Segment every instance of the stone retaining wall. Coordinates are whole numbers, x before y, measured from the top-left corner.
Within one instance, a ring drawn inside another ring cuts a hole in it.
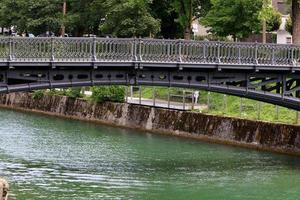
[[[144,106],[115,103],[94,104],[82,99],[73,99],[61,96],[45,96],[39,99],[34,99],[30,93],[14,93],[6,95],[0,95],[0,106],[3,107],[35,112],[77,119],[103,123],[118,126],[140,129],[157,133],[198,139],[213,142],[227,144],[283,153],[300,155],[300,126],[270,123],[225,117],[213,116],[190,112],[164,109]]]

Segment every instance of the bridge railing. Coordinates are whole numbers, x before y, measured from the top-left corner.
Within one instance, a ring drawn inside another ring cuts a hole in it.
[[[90,62],[94,61],[109,62],[137,62],[160,63],[186,63],[195,64],[199,63],[208,64],[249,65],[282,66],[300,65],[300,46],[292,45],[263,44],[255,43],[241,43],[219,42],[176,40],[141,39],[133,38],[128,39],[110,38],[16,38],[18,37],[10,38],[0,38],[0,62],[14,61],[19,62],[49,62],[53,61],[62,62]]]

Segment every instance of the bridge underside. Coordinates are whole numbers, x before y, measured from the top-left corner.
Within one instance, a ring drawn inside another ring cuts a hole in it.
[[[176,64],[173,65],[160,63],[162,64],[122,63],[110,63],[104,63],[54,63],[18,63],[0,63],[1,67],[0,72],[0,93],[22,92],[43,89],[75,87],[102,85],[144,85],[174,87],[190,88],[215,92],[243,97],[283,106],[291,109],[300,110],[300,72],[285,68],[276,70],[267,68],[259,69],[252,67],[238,67],[210,65],[192,65],[183,67]]]

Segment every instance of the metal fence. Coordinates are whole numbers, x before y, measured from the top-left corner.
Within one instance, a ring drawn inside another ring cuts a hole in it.
[[[198,41],[175,40],[140,39],[134,38],[129,39],[111,38],[12,38],[4,37],[0,39],[0,62],[14,61],[21,62],[49,62],[53,61],[62,62],[91,62],[95,61],[104,62],[132,62],[165,63],[207,64],[250,65],[283,66],[296,66],[300,65],[300,46],[294,45],[263,44],[257,43],[241,43]]]

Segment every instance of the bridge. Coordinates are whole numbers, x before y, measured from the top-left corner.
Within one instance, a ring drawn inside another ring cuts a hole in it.
[[[143,39],[133,38],[129,39],[109,38],[16,38],[2,37],[0,41],[0,93],[5,93],[36,90],[42,89],[102,85],[145,85],[192,88],[233,95],[253,99],[278,105],[293,109],[300,110],[300,46],[251,43],[212,42],[202,41],[170,40]]]

